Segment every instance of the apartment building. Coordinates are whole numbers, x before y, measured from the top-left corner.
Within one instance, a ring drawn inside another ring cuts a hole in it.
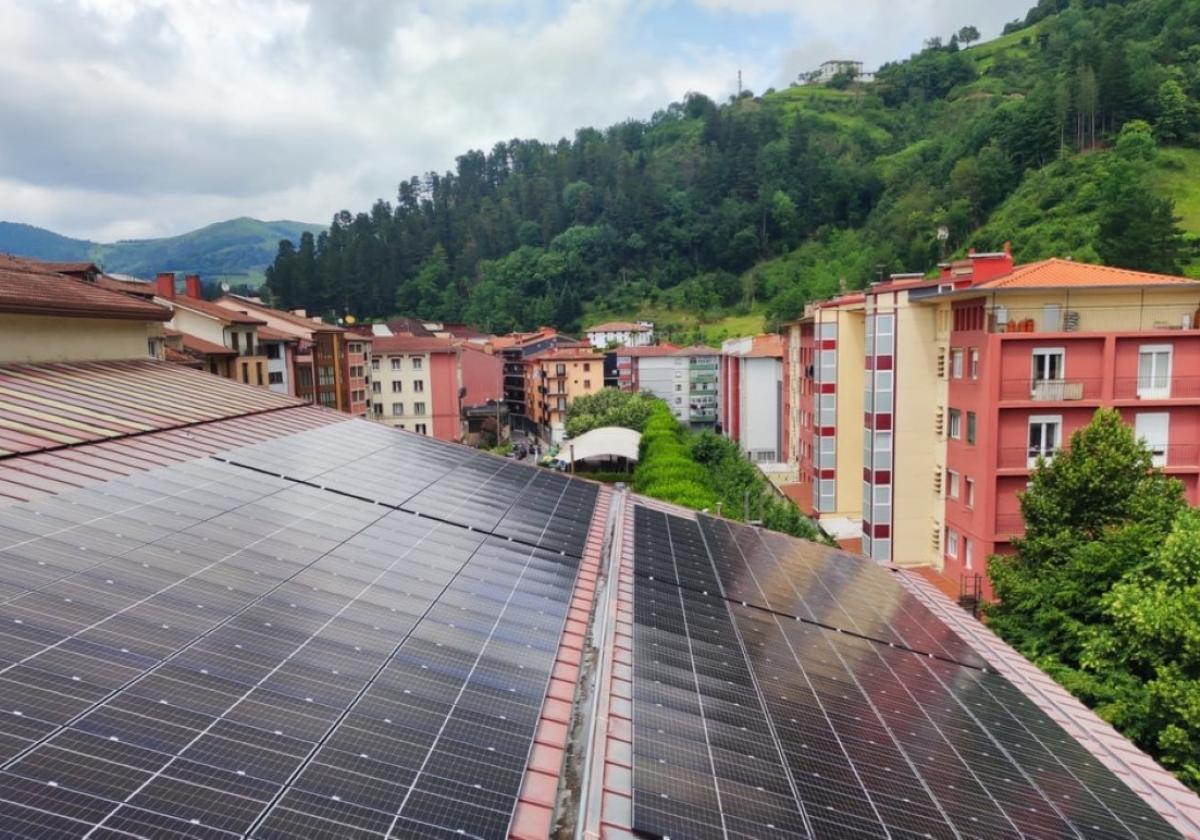
[[[539,392],[530,389],[533,377],[528,360],[535,355],[561,347],[565,348],[586,349],[588,344],[560,334],[552,327],[542,327],[533,332],[512,333],[492,339],[491,344],[501,355],[504,365],[503,370],[505,399],[513,426],[535,434],[541,434],[536,418],[544,415]],[[603,382],[603,369],[595,377]]]
[[[653,345],[654,339],[654,323],[645,321],[636,322],[608,322],[590,327],[585,332],[585,336],[593,348],[602,350],[614,344],[629,347],[641,347]]]
[[[265,321],[250,314],[228,310],[204,299],[199,275],[186,275],[184,294],[177,296],[175,273],[161,271],[156,278],[156,301],[173,311],[169,327],[182,334],[182,347],[203,359],[203,367],[207,372],[259,387],[268,387],[268,361],[258,340],[257,329],[266,326]]]
[[[944,265],[936,279],[897,275],[858,294],[811,305],[801,321],[787,326],[789,365],[789,425],[801,485],[807,487],[817,519],[851,518],[862,522],[864,552],[880,562],[933,566],[954,584],[980,587],[986,597],[986,557],[1011,550],[1011,540],[1023,532],[1018,497],[1039,457],[1053,457],[1100,407],[1115,407],[1152,447],[1159,465],[1183,481],[1192,504],[1200,503],[1200,378],[1186,374],[1200,357],[1200,285],[1186,278],[1154,275],[1054,259],[1015,267],[1008,249]]]
[[[171,318],[171,311],[153,302],[148,295],[137,297],[109,289],[106,277],[91,263],[54,263],[0,255],[0,363],[20,363],[163,359],[163,323]]]
[[[596,393],[603,388],[603,354],[581,347],[559,347],[531,355],[525,359],[525,391],[529,396],[529,418],[536,434],[552,443],[561,443],[565,435],[565,419],[568,406],[575,398]]]
[[[751,460],[762,464],[786,462],[788,455],[788,442],[783,435],[783,341],[779,335],[761,335],[724,341],[719,356],[718,371],[719,415],[722,431],[740,446]]]
[[[268,371],[280,374],[270,383],[273,389],[280,385],[288,387],[288,393],[316,404],[357,416],[368,413],[368,368],[372,336],[354,334],[339,326],[323,322],[320,318],[309,316],[304,310],[286,311],[271,308],[254,299],[237,295],[224,295],[211,304],[215,307],[263,322],[270,338],[265,350],[278,358],[266,357]],[[271,348],[271,343],[286,343],[276,351]]]
[[[392,334],[374,338],[370,361],[371,415],[388,425],[448,441],[461,441],[464,436],[464,418],[468,408],[481,406],[503,398],[503,363],[500,357],[465,342],[449,338]]]

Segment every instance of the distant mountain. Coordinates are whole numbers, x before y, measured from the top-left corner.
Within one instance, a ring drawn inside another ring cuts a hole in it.
[[[272,262],[281,238],[297,241],[303,232],[319,233],[325,226],[292,221],[264,221],[244,217],[216,223],[178,236],[157,239],[127,240],[107,244],[72,238],[26,224],[0,221],[0,252],[41,259],[62,261],[91,260],[102,266],[106,271],[148,278],[160,271],[199,273],[207,280],[226,280],[234,284],[258,285],[262,280],[264,268]]]

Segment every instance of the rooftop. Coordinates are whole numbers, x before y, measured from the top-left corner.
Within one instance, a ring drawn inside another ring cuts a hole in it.
[[[1185,287],[1200,288],[1200,283],[1187,277],[1157,274],[1053,258],[1043,261],[1015,267],[1012,272],[998,278],[973,286],[972,290],[1042,289],[1052,288],[1149,287]]]
[[[400,334],[394,334],[390,336],[376,336],[372,343],[372,353],[376,354],[401,353],[416,353],[455,352],[457,344],[455,340],[447,338],[440,338],[428,335],[423,336]]]
[[[311,317],[269,307],[245,297],[237,295],[225,295],[215,300],[214,304],[229,310],[255,315],[261,318],[275,318],[292,326],[300,328],[307,333],[316,332],[329,332],[346,333],[345,329],[339,326],[325,323],[319,319],[315,320]]]
[[[546,361],[579,360],[584,361],[603,361],[605,355],[600,352],[588,349],[587,345],[581,346],[557,347],[541,351],[526,357],[528,360],[541,362]]]
[[[0,568],[0,618],[8,658],[0,684],[0,815],[6,833],[29,836],[273,837],[545,838],[577,828],[586,837],[913,837],[1162,838],[1200,835],[1200,800],[935,589],[903,571],[888,570],[845,553],[322,409],[182,368],[169,368],[174,386],[151,390],[149,402],[169,419],[147,418],[139,377],[166,364],[0,368],[0,377],[86,367],[95,379],[51,388],[65,404],[27,422],[35,429],[71,420],[79,442],[0,455]],[[96,389],[115,401],[95,417],[62,416]]]
[[[636,357],[661,357],[677,355],[681,348],[671,343],[664,343],[658,345],[636,346],[626,346],[617,348],[613,351],[617,356]]]
[[[143,299],[107,289],[93,282],[60,273],[54,269],[64,264],[46,263],[0,255],[0,313],[152,321],[164,321],[170,318],[169,310]]]
[[[652,332],[652,327],[631,322],[619,321],[596,324],[586,329],[585,333],[602,332]]]
[[[184,296],[180,296],[169,301],[170,305],[204,315],[221,321],[228,324],[257,325],[266,325],[266,321],[251,314],[249,310],[243,311],[223,306],[215,302]]]

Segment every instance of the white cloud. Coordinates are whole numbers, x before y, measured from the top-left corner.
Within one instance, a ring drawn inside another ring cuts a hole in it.
[[[323,221],[341,208],[364,209],[377,197],[393,198],[397,181],[428,170],[451,168],[456,154],[517,136],[555,140],[581,126],[601,126],[650,113],[694,89],[718,98],[730,93],[739,67],[749,79],[784,82],[838,44],[865,59],[902,56],[920,41],[893,40],[907,14],[921,22],[907,26],[923,35],[984,20],[964,7],[993,6],[977,0],[951,4],[932,0],[868,0],[852,9],[793,0],[694,0],[700,7],[744,13],[787,12],[793,31],[780,31],[777,49],[748,55],[722,43],[658,43],[647,46],[639,27],[647,12],[663,9],[662,0],[47,0],[0,0],[0,115],[0,219],[27,222],[90,238],[171,234],[236,215]],[[675,3],[671,13],[700,14]]]

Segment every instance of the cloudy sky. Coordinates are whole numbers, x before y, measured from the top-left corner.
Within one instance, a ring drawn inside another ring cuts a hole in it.
[[[393,198],[398,180],[433,169],[447,170],[461,151],[515,137],[558,138],[581,126],[605,126],[629,117],[645,117],[691,90],[722,99],[734,90],[738,68],[752,91],[780,85],[831,57],[862,59],[869,67],[911,54],[926,37],[973,23],[988,38],[1032,4],[1032,0],[0,0],[0,220],[20,221],[99,241],[179,233],[211,222],[242,215],[324,222],[340,208],[365,209],[375,197]]]

